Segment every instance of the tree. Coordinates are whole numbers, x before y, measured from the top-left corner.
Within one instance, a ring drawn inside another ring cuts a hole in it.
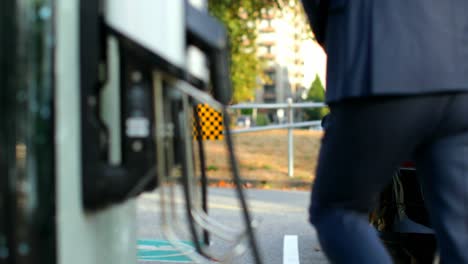
[[[313,101],[320,102],[324,102],[325,97],[324,88],[324,87],[318,74],[317,73],[314,80],[312,83],[307,95],[307,99]]]
[[[231,74],[233,86],[233,104],[242,101],[247,101],[253,99],[255,89],[257,85],[257,80],[259,76],[263,75],[263,71],[261,63],[257,56],[256,35],[256,22],[261,16],[261,10],[271,8],[280,7],[278,0],[208,0],[208,6],[210,13],[221,21],[226,27],[229,37],[231,52]]]
[[[325,94],[324,87],[321,81],[319,75],[318,77],[318,73],[312,83],[307,95],[307,100],[309,101],[320,102],[324,102],[325,100]],[[329,112],[329,108],[314,108],[312,109],[306,109],[305,113],[306,117],[305,119],[308,120],[320,120]]]

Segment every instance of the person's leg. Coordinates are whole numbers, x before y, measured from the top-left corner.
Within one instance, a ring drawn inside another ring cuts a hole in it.
[[[444,134],[417,152],[417,169],[420,173],[420,180],[423,187],[423,193],[431,218],[431,223],[436,232],[440,254],[441,263],[468,263],[468,116],[468,95],[460,95],[454,102],[447,112],[447,116],[441,125],[439,130],[443,133],[448,131],[448,134]]]
[[[430,117],[436,117],[440,109],[440,99],[415,98],[416,99],[384,100],[373,102],[360,101],[332,106],[332,111],[322,144],[316,178],[313,186],[310,213],[310,221],[316,227],[321,245],[325,253],[332,263],[391,263],[391,259],[368,220],[368,211],[376,200],[378,194],[385,185],[389,183],[400,162],[407,158],[420,138],[426,136],[420,131],[426,131],[431,122],[426,111],[430,108],[436,113]]]

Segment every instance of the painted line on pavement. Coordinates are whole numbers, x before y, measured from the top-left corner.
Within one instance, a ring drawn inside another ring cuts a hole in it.
[[[179,249],[177,248],[167,240],[143,239],[139,239],[137,243],[137,248],[138,252],[137,256],[139,261],[150,261],[154,262],[175,263],[193,263],[191,259],[187,255],[188,252],[193,252],[195,251],[194,247],[192,243],[187,241],[180,241]]]
[[[298,240],[298,236],[296,235],[286,235],[284,236],[283,249],[283,264],[300,264],[299,259]]]

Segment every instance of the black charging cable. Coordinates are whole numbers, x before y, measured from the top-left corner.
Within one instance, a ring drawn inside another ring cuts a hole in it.
[[[252,253],[254,260],[256,264],[263,264],[262,260],[252,225],[252,219],[248,209],[248,207],[243,188],[238,166],[237,161],[235,157],[234,145],[231,131],[230,126],[230,120],[228,110],[226,104],[223,107],[223,121],[225,126],[225,130],[226,134],[225,137],[232,173],[233,180],[235,184],[237,193],[239,199],[241,204],[244,221],[246,223],[247,233],[250,243]]]
[[[196,136],[198,148],[198,155],[200,163],[200,176],[202,200],[202,208],[204,212],[208,214],[208,182],[206,170],[206,166],[205,147],[203,141],[202,128],[201,121],[200,117],[198,113],[198,107],[194,105],[194,116]],[[208,230],[203,229],[203,240],[206,245],[210,245],[210,239]]]

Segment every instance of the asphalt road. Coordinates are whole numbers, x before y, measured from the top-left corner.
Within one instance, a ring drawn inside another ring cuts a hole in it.
[[[252,216],[259,223],[256,229],[256,235],[264,264],[285,264],[328,263],[321,252],[314,229],[307,223],[307,212],[309,193],[296,191],[256,190],[247,190],[249,205]],[[161,199],[170,204],[169,194],[162,199],[160,191],[143,195],[138,200],[138,218],[139,258],[142,263],[194,263],[186,258],[172,259],[151,255],[151,251],[157,255],[170,250],[172,244],[166,242],[170,240],[183,241],[191,240],[185,219],[184,200],[179,189],[174,189],[173,207],[177,208],[171,212],[162,209]],[[241,230],[243,222],[239,205],[234,190],[229,189],[209,188],[209,215],[228,229]],[[210,250],[217,258],[221,258],[228,250],[232,244],[222,240],[212,234],[210,238],[211,243]],[[228,262],[232,263],[246,264],[254,263],[247,246],[246,251]],[[176,238],[171,238],[170,233],[177,234]],[[189,246],[187,252],[193,252]],[[162,226],[169,226],[165,230]],[[169,257],[177,254],[168,254]],[[162,225],[165,221],[168,225]]]

